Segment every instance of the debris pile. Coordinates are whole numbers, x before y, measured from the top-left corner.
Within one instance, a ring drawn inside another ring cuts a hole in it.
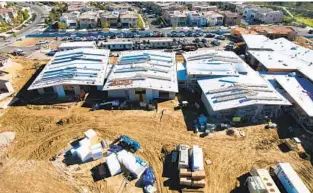
[[[103,157],[103,148],[96,133],[93,129],[89,129],[84,133],[84,137],[83,139],[79,141],[79,145],[78,147],[74,147],[70,150],[71,154],[75,156],[77,155],[81,162],[85,162],[91,160],[91,159],[95,160],[99,159]]]

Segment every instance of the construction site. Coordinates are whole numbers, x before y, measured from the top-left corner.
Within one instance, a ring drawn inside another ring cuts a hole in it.
[[[158,103],[158,108],[152,111],[138,110],[108,110],[104,109],[93,111],[83,105],[85,101],[75,101],[44,105],[29,105],[23,95],[38,73],[48,61],[36,61],[20,57],[16,57],[11,59],[16,68],[9,70],[12,76],[11,83],[16,93],[17,101],[7,109],[3,109],[0,119],[0,133],[10,131],[16,134],[14,141],[0,146],[0,188],[4,193],[15,192],[85,192],[127,193],[143,192],[143,188],[134,181],[129,180],[122,174],[99,179],[96,176],[95,168],[105,162],[103,158],[88,162],[67,164],[63,156],[70,150],[72,142],[81,138],[88,129],[92,128],[100,139],[112,142],[122,135],[126,135],[140,143],[140,148],[135,154],[147,163],[154,170],[156,192],[164,193],[171,192],[187,192],[192,190],[182,188],[177,168],[173,167],[171,153],[181,143],[193,148],[195,144],[202,148],[204,179],[204,183],[199,190],[193,190],[194,192],[217,193],[240,193],[249,192],[246,182],[248,177],[257,173],[262,176],[260,172],[250,172],[253,167],[267,170],[281,162],[289,162],[309,190],[313,192],[313,172],[312,161],[302,158],[297,150],[286,150],[285,143],[286,139],[297,137],[301,139],[304,150],[310,153],[313,146],[312,136],[308,134],[288,116],[279,116],[272,120],[279,126],[273,129],[265,129],[267,124],[259,124],[251,126],[243,125],[229,129],[214,132],[205,137],[199,137],[199,133],[195,133],[190,126],[197,115],[205,111],[200,98],[186,95],[182,92],[178,93],[175,98]],[[199,108],[195,106],[187,108],[175,109],[182,101],[187,99],[196,101],[203,107]],[[184,170],[186,176],[193,175]]]

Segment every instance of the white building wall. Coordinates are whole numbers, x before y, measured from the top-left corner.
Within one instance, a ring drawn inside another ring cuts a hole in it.
[[[219,114],[219,113],[213,111],[213,110],[210,104],[209,103],[209,102],[206,97],[204,93],[201,94],[201,99],[205,107],[208,114],[212,116],[215,116]]]

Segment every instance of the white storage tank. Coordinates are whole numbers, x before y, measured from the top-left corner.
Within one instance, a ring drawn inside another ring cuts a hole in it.
[[[290,193],[310,193],[310,192],[303,182],[292,167],[289,163],[279,163],[274,170],[275,173],[287,192]]]

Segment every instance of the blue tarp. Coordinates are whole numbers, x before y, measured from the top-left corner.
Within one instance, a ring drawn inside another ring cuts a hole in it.
[[[142,182],[144,186],[153,185],[154,185],[155,181],[155,177],[154,172],[152,168],[153,167],[150,167],[146,169],[143,175]]]

